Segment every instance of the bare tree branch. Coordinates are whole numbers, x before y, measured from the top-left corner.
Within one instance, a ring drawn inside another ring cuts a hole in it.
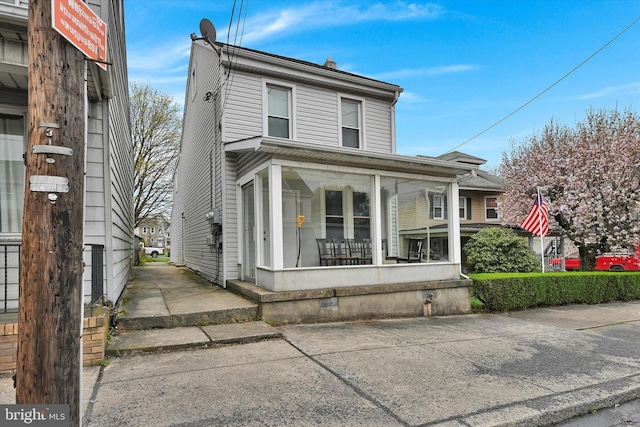
[[[145,219],[161,214],[169,217],[172,201],[172,175],[179,152],[181,129],[180,111],[169,96],[154,89],[149,85],[133,83],[130,89],[130,103],[135,173],[134,196],[135,227],[139,226]]]

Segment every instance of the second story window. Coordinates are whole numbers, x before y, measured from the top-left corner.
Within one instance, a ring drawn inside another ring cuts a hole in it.
[[[150,230],[151,234],[155,234],[155,227],[151,227],[151,232]]]
[[[433,198],[433,219],[444,219],[444,205],[443,201],[444,199],[442,196],[438,195],[434,195]]]
[[[268,136],[283,138],[289,139],[291,134],[291,91],[286,88],[268,85],[267,87],[268,99],[267,101],[268,105]]]
[[[459,197],[459,218],[462,219],[467,219],[466,206],[466,198],[464,197]]]
[[[499,220],[498,205],[498,197],[494,196],[485,197],[485,217],[486,221],[495,221]]]
[[[341,101],[341,111],[340,116],[341,124],[341,145],[345,147],[357,148],[361,148],[361,102],[354,100],[342,98]]]
[[[146,230],[148,230],[147,227],[143,227],[143,234],[147,234],[148,231]]]

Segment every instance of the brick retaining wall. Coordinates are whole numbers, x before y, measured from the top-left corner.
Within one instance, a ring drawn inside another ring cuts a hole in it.
[[[93,309],[93,317],[89,311],[87,311],[83,320],[83,366],[99,365],[105,357],[105,350],[109,327],[109,311],[103,308]],[[0,374],[14,373],[16,370],[17,352],[18,328],[18,323],[9,323],[5,324],[0,324]]]

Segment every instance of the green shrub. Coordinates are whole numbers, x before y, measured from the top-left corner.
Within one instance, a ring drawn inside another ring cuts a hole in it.
[[[485,304],[485,310],[494,311],[510,311],[545,306],[552,306],[568,304],[592,304],[617,301],[628,301],[640,299],[640,273],[581,272],[569,273],[477,274],[472,275],[473,282],[472,296]]]
[[[529,248],[525,239],[515,234],[512,230],[498,227],[493,227],[482,230],[473,235],[463,249],[467,257],[466,267],[472,272],[479,273],[506,272],[533,272],[539,270],[540,264],[533,249]]]

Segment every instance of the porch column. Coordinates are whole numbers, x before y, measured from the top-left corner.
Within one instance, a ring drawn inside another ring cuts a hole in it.
[[[271,222],[271,251],[273,264],[272,267],[274,271],[282,270],[284,265],[283,234],[282,201],[282,181],[281,166],[276,164],[269,166],[269,207],[270,213],[269,217]]]
[[[373,235],[371,236],[372,240],[372,265],[382,265],[382,246],[381,242],[382,230],[382,215],[380,191],[380,175],[376,173],[373,177],[373,193],[371,197],[371,200],[373,208],[373,225],[372,229]]]
[[[452,182],[449,186],[449,200],[451,200],[450,207],[451,205],[449,223],[449,243],[451,262],[461,264],[461,250],[460,229],[459,206],[459,188],[457,182]]]

